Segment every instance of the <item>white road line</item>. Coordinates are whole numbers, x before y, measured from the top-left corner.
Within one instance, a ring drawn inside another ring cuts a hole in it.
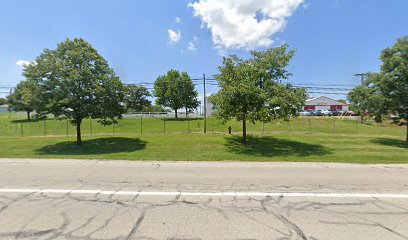
[[[300,198],[304,197],[321,198],[372,198],[395,199],[408,199],[408,194],[392,194],[370,193],[323,193],[301,192],[184,192],[180,191],[164,192],[135,191],[120,191],[98,190],[63,189],[0,189],[0,193],[23,193],[46,194],[81,194],[104,195],[123,195],[156,196],[207,196],[220,197],[224,196],[243,197],[293,197]]]

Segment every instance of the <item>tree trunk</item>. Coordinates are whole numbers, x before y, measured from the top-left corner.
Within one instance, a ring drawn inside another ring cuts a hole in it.
[[[27,113],[27,120],[31,120],[30,112],[31,113],[30,111],[25,112]]]
[[[186,107],[186,120],[188,117],[188,109]]]
[[[81,121],[77,121],[76,127],[77,137],[77,145],[80,146],[82,145],[81,132]]]
[[[243,120],[243,137],[242,142],[243,144],[247,144],[247,135],[246,124],[246,120]]]
[[[177,109],[175,109],[175,118],[178,118],[177,111]]]
[[[364,122],[364,114],[363,111],[360,115],[360,121],[362,125]]]

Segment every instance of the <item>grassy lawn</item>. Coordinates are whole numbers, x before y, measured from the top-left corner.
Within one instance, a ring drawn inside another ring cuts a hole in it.
[[[218,134],[148,134],[138,135],[134,134],[99,137],[84,137],[84,145],[79,147],[74,144],[74,137],[38,137],[16,138],[0,138],[1,151],[0,157],[39,158],[64,158],[87,159],[117,159],[140,160],[169,160],[208,161],[287,161],[320,162],[374,163],[408,163],[408,149],[404,145],[402,138],[347,135],[319,134],[302,134],[278,133],[271,135],[265,134],[251,135],[247,146],[240,145],[240,136],[230,136]]]
[[[405,136],[405,128],[391,124],[374,124],[370,125],[366,124],[361,124],[357,121],[353,121],[330,117],[300,117],[287,122],[280,120],[269,123],[248,123],[248,132],[253,133],[297,133],[295,132],[310,133],[345,134],[354,135],[371,135],[401,137]],[[103,135],[128,134],[161,133],[196,133],[203,132],[204,123],[203,119],[171,119],[149,118],[142,119],[121,119],[118,124],[109,126],[102,126],[96,120],[84,119],[82,126],[82,133],[85,135]],[[9,116],[6,112],[0,115],[0,137],[18,137],[41,136],[67,136],[75,134],[75,127],[65,121],[52,120],[30,121],[25,120],[24,115],[13,114]],[[214,118],[209,118],[207,122],[207,132],[212,133],[226,133],[229,125],[234,133],[242,132],[242,122],[231,121],[224,124]]]
[[[157,118],[141,119],[122,119],[114,126],[102,126],[95,120],[85,120],[82,125],[84,144],[81,148],[74,144],[75,136],[75,128],[65,121],[49,120],[43,121],[25,120],[23,115],[16,115],[0,114],[0,157],[39,158],[115,159],[146,160],[231,161],[283,161],[326,162],[371,163],[408,163],[408,149],[404,148],[405,128],[390,124],[374,125],[361,124],[357,121],[344,120],[336,118],[309,118],[305,117],[294,119],[289,122],[277,121],[265,124],[261,123],[248,124],[248,131],[251,135],[247,146],[241,145],[239,135],[242,130],[241,122],[231,121],[224,124],[210,117],[207,124],[209,134],[203,135],[203,119],[161,119]],[[224,135],[229,125],[235,135],[230,136]]]

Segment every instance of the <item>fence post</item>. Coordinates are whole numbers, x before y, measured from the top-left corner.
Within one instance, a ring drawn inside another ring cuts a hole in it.
[[[24,135],[24,133],[23,126],[24,126],[22,122],[20,123],[21,137],[25,136]]]
[[[356,133],[358,136],[358,129],[359,131],[358,126],[358,120],[355,120],[356,124]]]
[[[165,135],[166,131],[166,118],[163,118],[163,132]]]
[[[69,135],[69,131],[68,120],[66,120],[66,134],[67,138]]]
[[[112,131],[113,135],[114,137],[115,135],[115,123],[112,124],[113,128],[112,127],[113,133]]]
[[[45,136],[47,136],[46,121],[45,118],[43,121],[44,135]]]
[[[188,116],[187,115],[187,119],[188,127],[187,132],[190,133],[190,125]]]
[[[336,128],[335,130],[336,127],[336,123],[335,125],[336,121],[337,120],[333,119],[333,134],[337,133],[336,132]]]
[[[291,130],[290,127],[291,127],[290,122],[290,118],[288,121],[288,130],[289,134]]]
[[[265,133],[265,129],[264,124],[265,124],[262,120],[262,132]]]
[[[312,133],[311,124],[311,120],[309,117],[308,121],[309,127],[309,133]]]
[[[90,123],[89,121],[90,127],[90,136],[92,136],[92,118],[90,118]]]
[[[141,116],[140,121],[141,125],[140,123],[140,133],[142,136],[143,132],[143,116]]]

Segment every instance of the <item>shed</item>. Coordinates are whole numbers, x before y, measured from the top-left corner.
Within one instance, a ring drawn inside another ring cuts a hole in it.
[[[320,96],[320,97],[310,99],[306,101],[305,105],[304,110],[331,110],[329,109],[335,110],[339,110],[348,111],[349,109],[349,104],[344,103],[330,98],[324,96]]]

